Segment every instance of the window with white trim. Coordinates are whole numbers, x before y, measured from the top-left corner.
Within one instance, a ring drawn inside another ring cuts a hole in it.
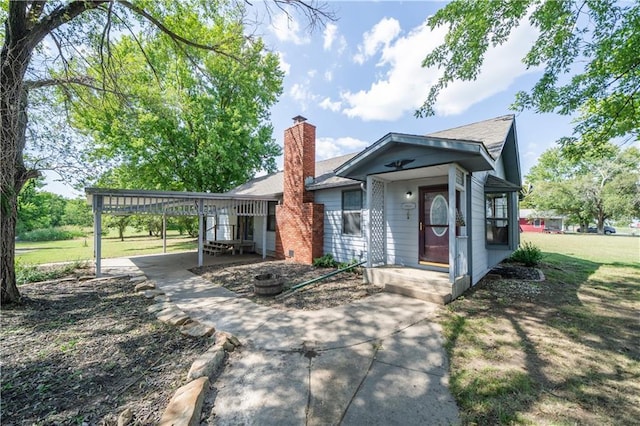
[[[362,192],[359,188],[355,190],[346,190],[342,192],[342,233],[348,235],[361,235],[361,222],[363,198]]]
[[[508,193],[485,193],[486,209],[486,241],[488,245],[509,245],[509,210],[510,206]]]
[[[267,225],[267,231],[276,231],[276,208],[277,202],[275,201],[268,201]]]

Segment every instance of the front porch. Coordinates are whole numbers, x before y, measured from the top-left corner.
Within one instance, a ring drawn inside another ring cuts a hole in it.
[[[470,286],[470,279],[467,275],[457,278],[454,283],[449,282],[449,273],[430,270],[406,267],[399,265],[390,265],[373,268],[367,268],[364,273],[368,282],[382,287],[385,292],[393,293],[442,305],[449,303],[456,298]]]

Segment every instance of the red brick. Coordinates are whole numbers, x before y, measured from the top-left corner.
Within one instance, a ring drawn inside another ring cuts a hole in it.
[[[315,257],[319,257],[323,255],[324,211],[324,206],[320,204],[314,204],[314,191],[307,191],[305,187],[305,178],[315,176],[315,126],[301,120],[286,130],[284,140],[284,174],[283,203],[276,208],[276,257],[310,265]]]

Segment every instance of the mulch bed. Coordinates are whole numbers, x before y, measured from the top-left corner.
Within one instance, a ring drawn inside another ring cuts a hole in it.
[[[180,334],[176,328],[164,325],[145,310],[152,302],[134,293],[134,284],[127,279],[83,281],[76,279],[22,285],[23,304],[3,306],[0,327],[2,391],[1,421],[3,425],[60,424],[82,425],[87,424],[116,425],[118,414],[127,408],[132,408],[135,424],[156,424],[174,391],[186,382],[186,374],[193,360],[207,349],[210,343],[205,339],[188,338]]]
[[[284,281],[284,292],[296,285],[329,273],[336,270],[335,268],[321,268],[308,265],[294,264],[283,261],[264,261],[259,263],[243,264],[219,265],[195,268],[191,271],[214,283],[230,290],[257,303],[285,310],[315,310],[343,305],[382,291],[380,287],[363,282],[362,271],[358,268],[353,271],[343,272],[313,284],[304,287],[285,298],[269,296],[258,296],[254,294],[255,277],[264,274],[273,274],[280,275]]]

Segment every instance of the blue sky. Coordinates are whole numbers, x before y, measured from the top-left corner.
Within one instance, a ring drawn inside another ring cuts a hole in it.
[[[443,29],[429,30],[424,21],[445,3],[421,1],[393,1],[381,2],[328,2],[339,19],[309,33],[303,18],[290,18],[272,9],[271,21],[258,29],[271,50],[280,55],[282,68],[285,72],[284,91],[272,113],[275,140],[282,145],[284,130],[291,125],[293,116],[302,115],[317,127],[317,160],[362,150],[389,132],[424,134],[511,113],[509,108],[517,91],[529,89],[541,75],[541,69],[526,69],[520,61],[538,34],[526,23],[518,27],[506,44],[488,51],[481,74],[475,82],[456,82],[442,92],[436,107],[437,116],[418,119],[414,117],[414,112],[426,98],[430,86],[438,77],[438,70],[421,68],[420,64],[425,55],[442,41],[445,33]],[[570,136],[572,127],[569,117],[527,111],[515,114],[523,177],[536,162],[540,154],[552,146],[561,136]],[[73,196],[69,188],[56,183],[48,185],[45,190]]]

